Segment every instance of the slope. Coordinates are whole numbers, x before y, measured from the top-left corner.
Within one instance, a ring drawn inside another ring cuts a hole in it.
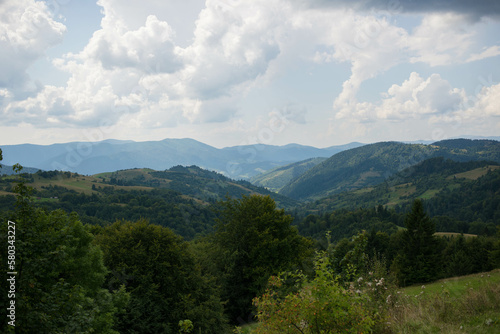
[[[253,177],[250,180],[251,183],[258,186],[264,187],[274,192],[279,192],[284,186],[292,181],[296,178],[303,174],[313,167],[326,160],[328,158],[312,158],[301,161],[287,165],[278,167],[273,169],[269,171]]]
[[[105,184],[127,186],[140,186],[170,189],[205,202],[212,202],[216,200],[223,200],[226,196],[235,197],[239,197],[252,194],[269,195],[275,200],[280,207],[292,207],[298,203],[294,200],[272,192],[264,188],[253,185],[249,182],[241,180],[233,180],[221,174],[194,166],[183,167],[179,165],[164,171],[157,171],[149,169],[139,169],[123,170],[110,173],[102,173],[94,176]]]
[[[459,205],[466,208],[477,202],[493,199],[494,193],[486,189],[481,185],[488,183],[494,186],[500,173],[500,164],[493,162],[481,161],[458,162],[439,157],[429,159],[395,174],[379,185],[348,192],[339,193],[322,199],[313,203],[308,203],[302,207],[307,211],[329,211],[341,209],[372,208],[381,205],[385,207],[394,207],[398,206],[403,210],[412,203],[414,199],[422,199],[426,200],[429,212],[433,215],[443,215],[452,216],[458,219],[465,219],[455,214],[460,211]],[[468,196],[475,191],[474,197]],[[479,190],[472,190],[479,186]],[[445,202],[444,198],[448,198]]]
[[[407,144],[396,142],[384,142],[367,145],[338,153],[330,158],[314,167],[281,189],[280,194],[300,200],[308,200],[317,199],[342,192],[355,190],[377,185],[396,173],[427,159],[434,157],[443,157],[457,161],[486,160],[500,162],[500,142],[488,140],[472,140],[459,139],[439,142],[430,145],[416,144]]]

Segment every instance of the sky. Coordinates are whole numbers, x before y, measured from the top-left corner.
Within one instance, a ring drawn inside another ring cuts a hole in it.
[[[114,139],[145,141],[169,138],[192,138],[216,147],[255,144],[284,145],[289,143],[325,147],[355,142],[438,140],[462,136],[499,136],[500,130],[500,0],[417,1],[403,0],[155,0],[130,1],[108,0],[0,0],[0,145],[28,143],[43,144]]]

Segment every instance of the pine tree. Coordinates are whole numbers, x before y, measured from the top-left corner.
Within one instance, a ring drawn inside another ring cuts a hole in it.
[[[422,200],[414,200],[411,211],[405,217],[405,223],[406,229],[402,236],[400,250],[393,263],[393,269],[397,276],[400,285],[410,285],[416,283],[425,283],[437,278],[438,266],[438,244],[437,240],[434,236],[435,230],[435,224],[425,212]]]

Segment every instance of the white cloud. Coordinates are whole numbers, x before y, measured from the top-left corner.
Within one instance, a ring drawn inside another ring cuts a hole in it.
[[[476,118],[499,117],[500,115],[500,84],[496,84],[489,87],[484,87],[478,95],[474,104],[472,107],[465,110],[464,114],[468,117]]]
[[[486,58],[495,57],[500,55],[500,46],[496,45],[488,48],[482,52],[480,53],[475,53],[470,56],[467,60],[467,62],[471,62],[481,60]]]
[[[345,27],[352,32],[343,35],[344,39],[350,37],[354,44],[347,44],[343,41],[336,45],[336,52],[334,56],[340,60],[345,60],[351,62],[351,77],[343,83],[343,89],[339,96],[335,99],[334,108],[337,112],[336,118],[343,118],[348,117],[351,113],[353,106],[357,104],[356,97],[362,83],[366,80],[374,77],[405,60],[405,50],[407,46],[407,33],[404,29],[391,25],[384,19],[377,19],[373,17],[356,17],[353,21],[353,26]]]
[[[372,119],[375,113],[384,118],[394,117],[398,118],[401,114],[408,113],[414,115],[425,113],[434,113],[446,107],[451,103],[458,100],[456,93],[452,102],[429,94],[445,94],[451,87],[446,86],[438,77],[430,78],[423,84],[426,88],[421,90],[418,96],[402,105],[402,110],[398,111],[388,105],[392,100],[385,100],[386,110],[379,110],[374,112],[374,103],[358,103],[357,95],[362,83],[401,63],[413,63],[422,62],[431,66],[450,65],[462,62],[463,55],[471,48],[473,36],[470,17],[464,14],[448,13],[432,13],[424,16],[421,23],[410,34],[405,30],[389,24],[386,20],[372,17],[364,17],[359,29],[364,32],[360,36],[359,32],[352,37],[357,43],[357,48],[347,44],[340,44],[335,55],[336,59],[351,61],[351,77],[343,83],[343,89],[334,102],[334,108],[337,120],[353,117],[365,120]],[[326,57],[320,54],[317,59]]]
[[[25,0],[4,0],[0,5],[0,51],[0,87],[4,87],[14,91],[15,95],[23,90],[29,78],[26,73],[26,69],[45,53],[48,48],[61,42],[66,29],[62,23],[55,21],[45,3],[41,1]]]
[[[192,96],[207,99],[229,94],[239,86],[253,80],[265,74],[270,62],[278,57],[280,50],[277,38],[277,31],[280,26],[283,14],[278,10],[277,1],[233,2],[234,6],[228,8],[220,6],[221,1],[207,1],[207,7],[202,10],[196,23],[195,36],[193,44],[186,48],[183,54],[186,65],[184,73],[186,92]]]
[[[409,39],[409,49],[415,52],[417,55],[410,58],[410,63],[423,62],[432,66],[449,65],[460,60],[464,53],[468,50],[472,43],[473,33],[468,31],[471,23],[470,18],[464,14],[447,13],[441,14],[436,13],[424,16],[422,23],[413,31]]]
[[[134,68],[142,71],[146,73],[169,72],[174,72],[180,68],[181,63],[177,56],[180,48],[176,48],[173,44],[172,39],[174,32],[167,22],[159,21],[155,15],[149,15],[143,26],[135,30],[122,32],[114,27],[102,29],[96,32],[80,56],[86,58],[100,61],[102,65],[105,69],[121,68]]]
[[[254,88],[264,89],[283,74],[287,75],[306,63],[312,66],[336,66],[343,62],[351,65],[350,77],[333,77],[325,84],[338,85],[343,81],[340,95],[325,97],[333,101],[336,121],[353,118],[354,122],[387,119],[400,121],[405,118],[443,118],[457,111],[457,105],[466,101],[463,90],[455,88],[437,74],[424,79],[414,72],[402,85],[393,85],[379,101],[358,103],[357,97],[366,81],[382,74],[398,64],[419,62],[432,66],[445,65],[463,62],[467,53],[470,62],[499,54],[498,46],[470,56],[475,25],[464,15],[444,13],[423,15],[421,23],[411,32],[397,25],[397,18],[364,11],[356,13],[343,6],[306,8],[285,0],[257,0],[253,1],[209,0],[198,11],[196,19],[192,8],[189,22],[181,23],[174,13],[178,10],[187,11],[188,3],[200,5],[200,0],[186,0],[185,5],[153,0],[130,4],[116,0],[99,0],[103,15],[101,26],[81,52],[62,56],[52,62],[56,67],[69,74],[70,78],[64,87],[42,86],[29,97],[14,101],[10,81],[0,93],[4,115],[9,124],[25,122],[40,125],[48,120],[44,126],[77,127],[97,126],[102,119],[121,126],[152,129],[208,123],[234,123],[234,118],[241,116],[242,102]],[[20,11],[33,13],[28,4],[35,4],[42,15],[44,35],[26,43],[26,58],[10,59],[11,65],[19,60],[20,66],[5,67],[0,77],[22,78],[9,72],[20,74],[48,47],[61,40],[65,27],[51,19],[42,2],[23,0],[18,7],[14,1],[6,2]],[[277,111],[289,111],[288,118],[296,126],[308,124],[305,117],[316,111],[305,105],[289,105]],[[255,117],[244,115],[252,123],[257,116],[265,117],[273,107],[256,111]],[[6,21],[12,34],[16,28],[13,21]],[[190,29],[179,39],[178,29]],[[366,128],[359,125],[357,133],[366,133]],[[7,40],[12,44],[16,39],[10,36]],[[284,105],[283,100],[271,105]]]
[[[425,80],[418,75],[418,73],[413,72],[408,79],[401,86],[393,85],[384,96],[381,105],[375,108],[377,117],[383,119],[401,119],[407,117],[414,118],[423,115],[429,115],[449,113],[458,110],[466,99],[464,91],[451,86],[449,82],[441,78],[439,74],[433,74]]]
[[[382,94],[382,100],[379,104],[366,102],[360,103],[355,103],[350,105],[350,115],[359,121],[372,121],[384,119],[397,120],[401,120],[411,118],[430,117],[434,115],[441,115],[453,113],[461,108],[467,100],[464,89],[453,88],[449,82],[441,78],[439,74],[433,74],[426,79],[422,78],[418,73],[413,72],[408,79],[400,85],[393,84],[386,93]],[[341,118],[337,114],[337,118]]]

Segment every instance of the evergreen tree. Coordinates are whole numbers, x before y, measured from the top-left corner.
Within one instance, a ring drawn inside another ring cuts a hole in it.
[[[435,230],[435,225],[425,212],[422,200],[414,200],[411,211],[406,215],[405,222],[406,230],[403,232],[399,247],[400,250],[393,262],[393,271],[397,274],[399,285],[407,285],[428,282],[437,278],[438,268],[438,244],[437,240],[434,236]]]

